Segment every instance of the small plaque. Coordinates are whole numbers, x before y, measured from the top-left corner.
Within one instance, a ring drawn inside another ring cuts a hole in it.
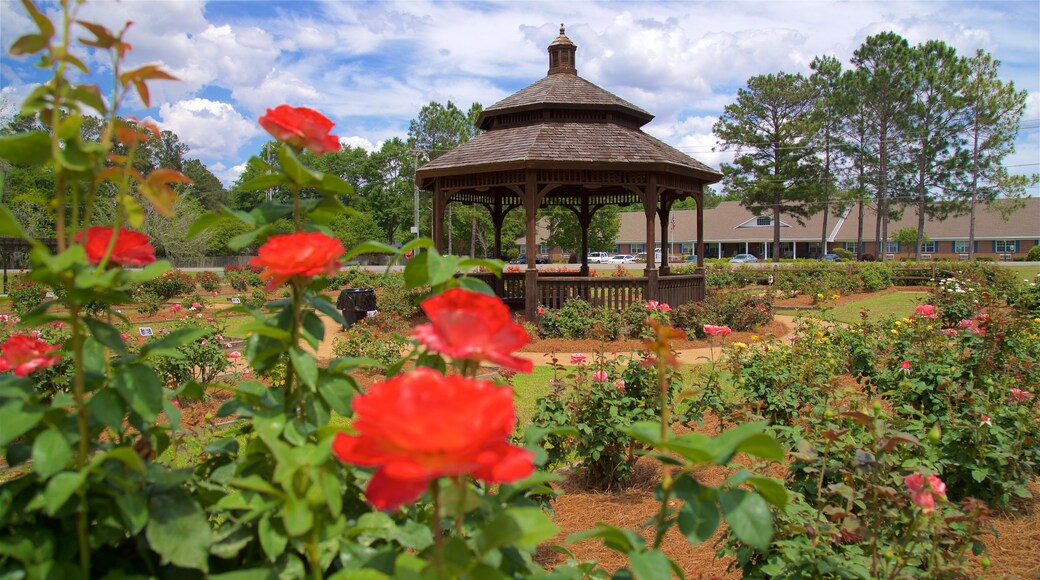
[[[153,329],[150,327],[139,327],[139,332],[142,337],[148,337],[153,336]]]
[[[237,297],[233,297],[231,298],[230,299],[231,303],[236,304],[241,304],[241,299]]]
[[[773,275],[769,275],[768,280],[768,284],[772,285],[773,283],[774,285],[774,277]]]

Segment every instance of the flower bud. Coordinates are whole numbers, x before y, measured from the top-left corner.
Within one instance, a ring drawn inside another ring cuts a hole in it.
[[[929,440],[933,443],[938,443],[941,438],[941,431],[938,425],[934,425],[929,431],[927,435]]]

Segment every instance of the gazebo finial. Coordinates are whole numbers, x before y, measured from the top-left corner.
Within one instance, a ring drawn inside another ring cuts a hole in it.
[[[565,36],[565,28],[563,23],[561,23],[560,26],[560,34],[561,36]]]

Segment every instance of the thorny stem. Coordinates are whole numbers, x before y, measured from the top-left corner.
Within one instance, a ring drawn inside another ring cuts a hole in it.
[[[663,442],[668,439],[670,419],[670,412],[668,404],[668,391],[667,366],[661,355],[656,358],[658,388],[660,405],[660,438]],[[665,464],[663,470],[661,507],[658,515],[654,543],[654,549],[660,548],[667,528],[668,502],[670,498],[673,482],[671,468]]]
[[[438,482],[435,478],[430,484],[430,489],[433,501],[430,525],[431,532],[433,536],[435,547],[435,565],[439,579],[444,577],[444,540],[440,530],[441,501]]]
[[[284,411],[288,415],[293,412],[295,407],[295,413],[300,415],[303,411],[303,395],[302,390],[294,386],[294,367],[290,350],[298,346],[300,334],[300,325],[302,313],[304,287],[305,281],[294,277],[291,282],[292,294],[292,326],[290,330],[289,349],[286,354],[286,372],[284,392]]]
[[[89,454],[89,419],[85,401],[85,390],[83,360],[83,351],[84,339],[79,321],[79,307],[74,305],[70,307],[71,338],[75,373],[73,380],[73,395],[77,413],[78,445],[75,466],[77,470],[84,470]],[[88,525],[89,520],[88,505],[85,486],[81,485],[77,491],[80,507],[76,515],[76,524],[81,570],[85,579],[90,577],[90,551]]]

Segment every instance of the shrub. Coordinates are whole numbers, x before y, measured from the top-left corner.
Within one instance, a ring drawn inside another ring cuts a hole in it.
[[[1025,261],[1034,262],[1040,262],[1040,245],[1034,245],[1029,251],[1025,257]]]
[[[346,331],[345,335],[336,337],[333,342],[333,352],[336,357],[347,357],[370,358],[375,360],[384,365],[389,365],[400,358],[402,349],[407,345],[407,341],[394,332],[386,332],[380,328],[380,322],[376,320],[379,316],[362,319],[353,325]]]
[[[136,303],[139,313],[148,316],[154,315],[158,312],[165,306],[166,302],[162,297],[156,294],[153,290],[143,287],[138,287],[134,294],[134,299]]]
[[[221,329],[214,326],[205,325],[200,327],[206,331],[204,336],[193,342],[177,347],[178,356],[155,356],[154,368],[159,374],[165,385],[173,387],[190,380],[205,384],[212,382],[228,369],[231,365],[223,348]],[[183,323],[182,328],[194,328],[199,327],[193,318],[189,318]]]
[[[594,318],[595,310],[593,306],[586,301],[579,298],[573,298],[566,301],[560,309],[555,311],[549,311],[541,320],[541,333],[543,337],[584,338],[590,327],[590,321]]]
[[[11,304],[12,311],[16,314],[20,315],[24,315],[43,303],[46,293],[46,287],[41,284],[23,277],[18,277],[12,281],[8,294]]]
[[[770,296],[736,291],[729,292],[717,292],[709,294],[704,301],[685,304],[673,310],[672,319],[675,325],[682,329],[690,336],[704,338],[703,325],[708,324],[729,326],[733,331],[747,331],[767,324],[773,320],[772,302]]]
[[[218,291],[220,283],[220,278],[216,273],[209,271],[201,271],[196,273],[195,278],[196,283],[207,292],[214,292]]]
[[[237,271],[231,271],[225,274],[225,281],[235,290],[239,292],[244,292],[248,286],[248,281],[245,275],[239,270]]]
[[[261,289],[254,289],[245,301],[246,304],[258,309],[263,308],[267,301],[267,296],[265,291]]]
[[[179,270],[171,270],[164,273],[157,278],[148,281],[141,284],[140,287],[143,291],[150,292],[164,300],[168,300],[176,296],[186,295],[195,291],[195,279],[189,274]]]
[[[552,393],[536,401],[536,409],[532,422],[534,426],[550,433],[541,441],[548,455],[547,467],[551,468],[574,462],[589,484],[598,489],[612,489],[622,486],[630,477],[639,446],[625,431],[637,422],[656,420],[658,412],[657,368],[641,365],[642,357],[609,361],[599,354],[593,364],[582,362],[569,369],[554,361],[555,376]],[[681,376],[672,373],[669,377],[669,405],[682,389]],[[694,418],[688,407],[671,418],[673,423],[687,423]],[[572,428],[570,434],[560,434],[559,429]]]

